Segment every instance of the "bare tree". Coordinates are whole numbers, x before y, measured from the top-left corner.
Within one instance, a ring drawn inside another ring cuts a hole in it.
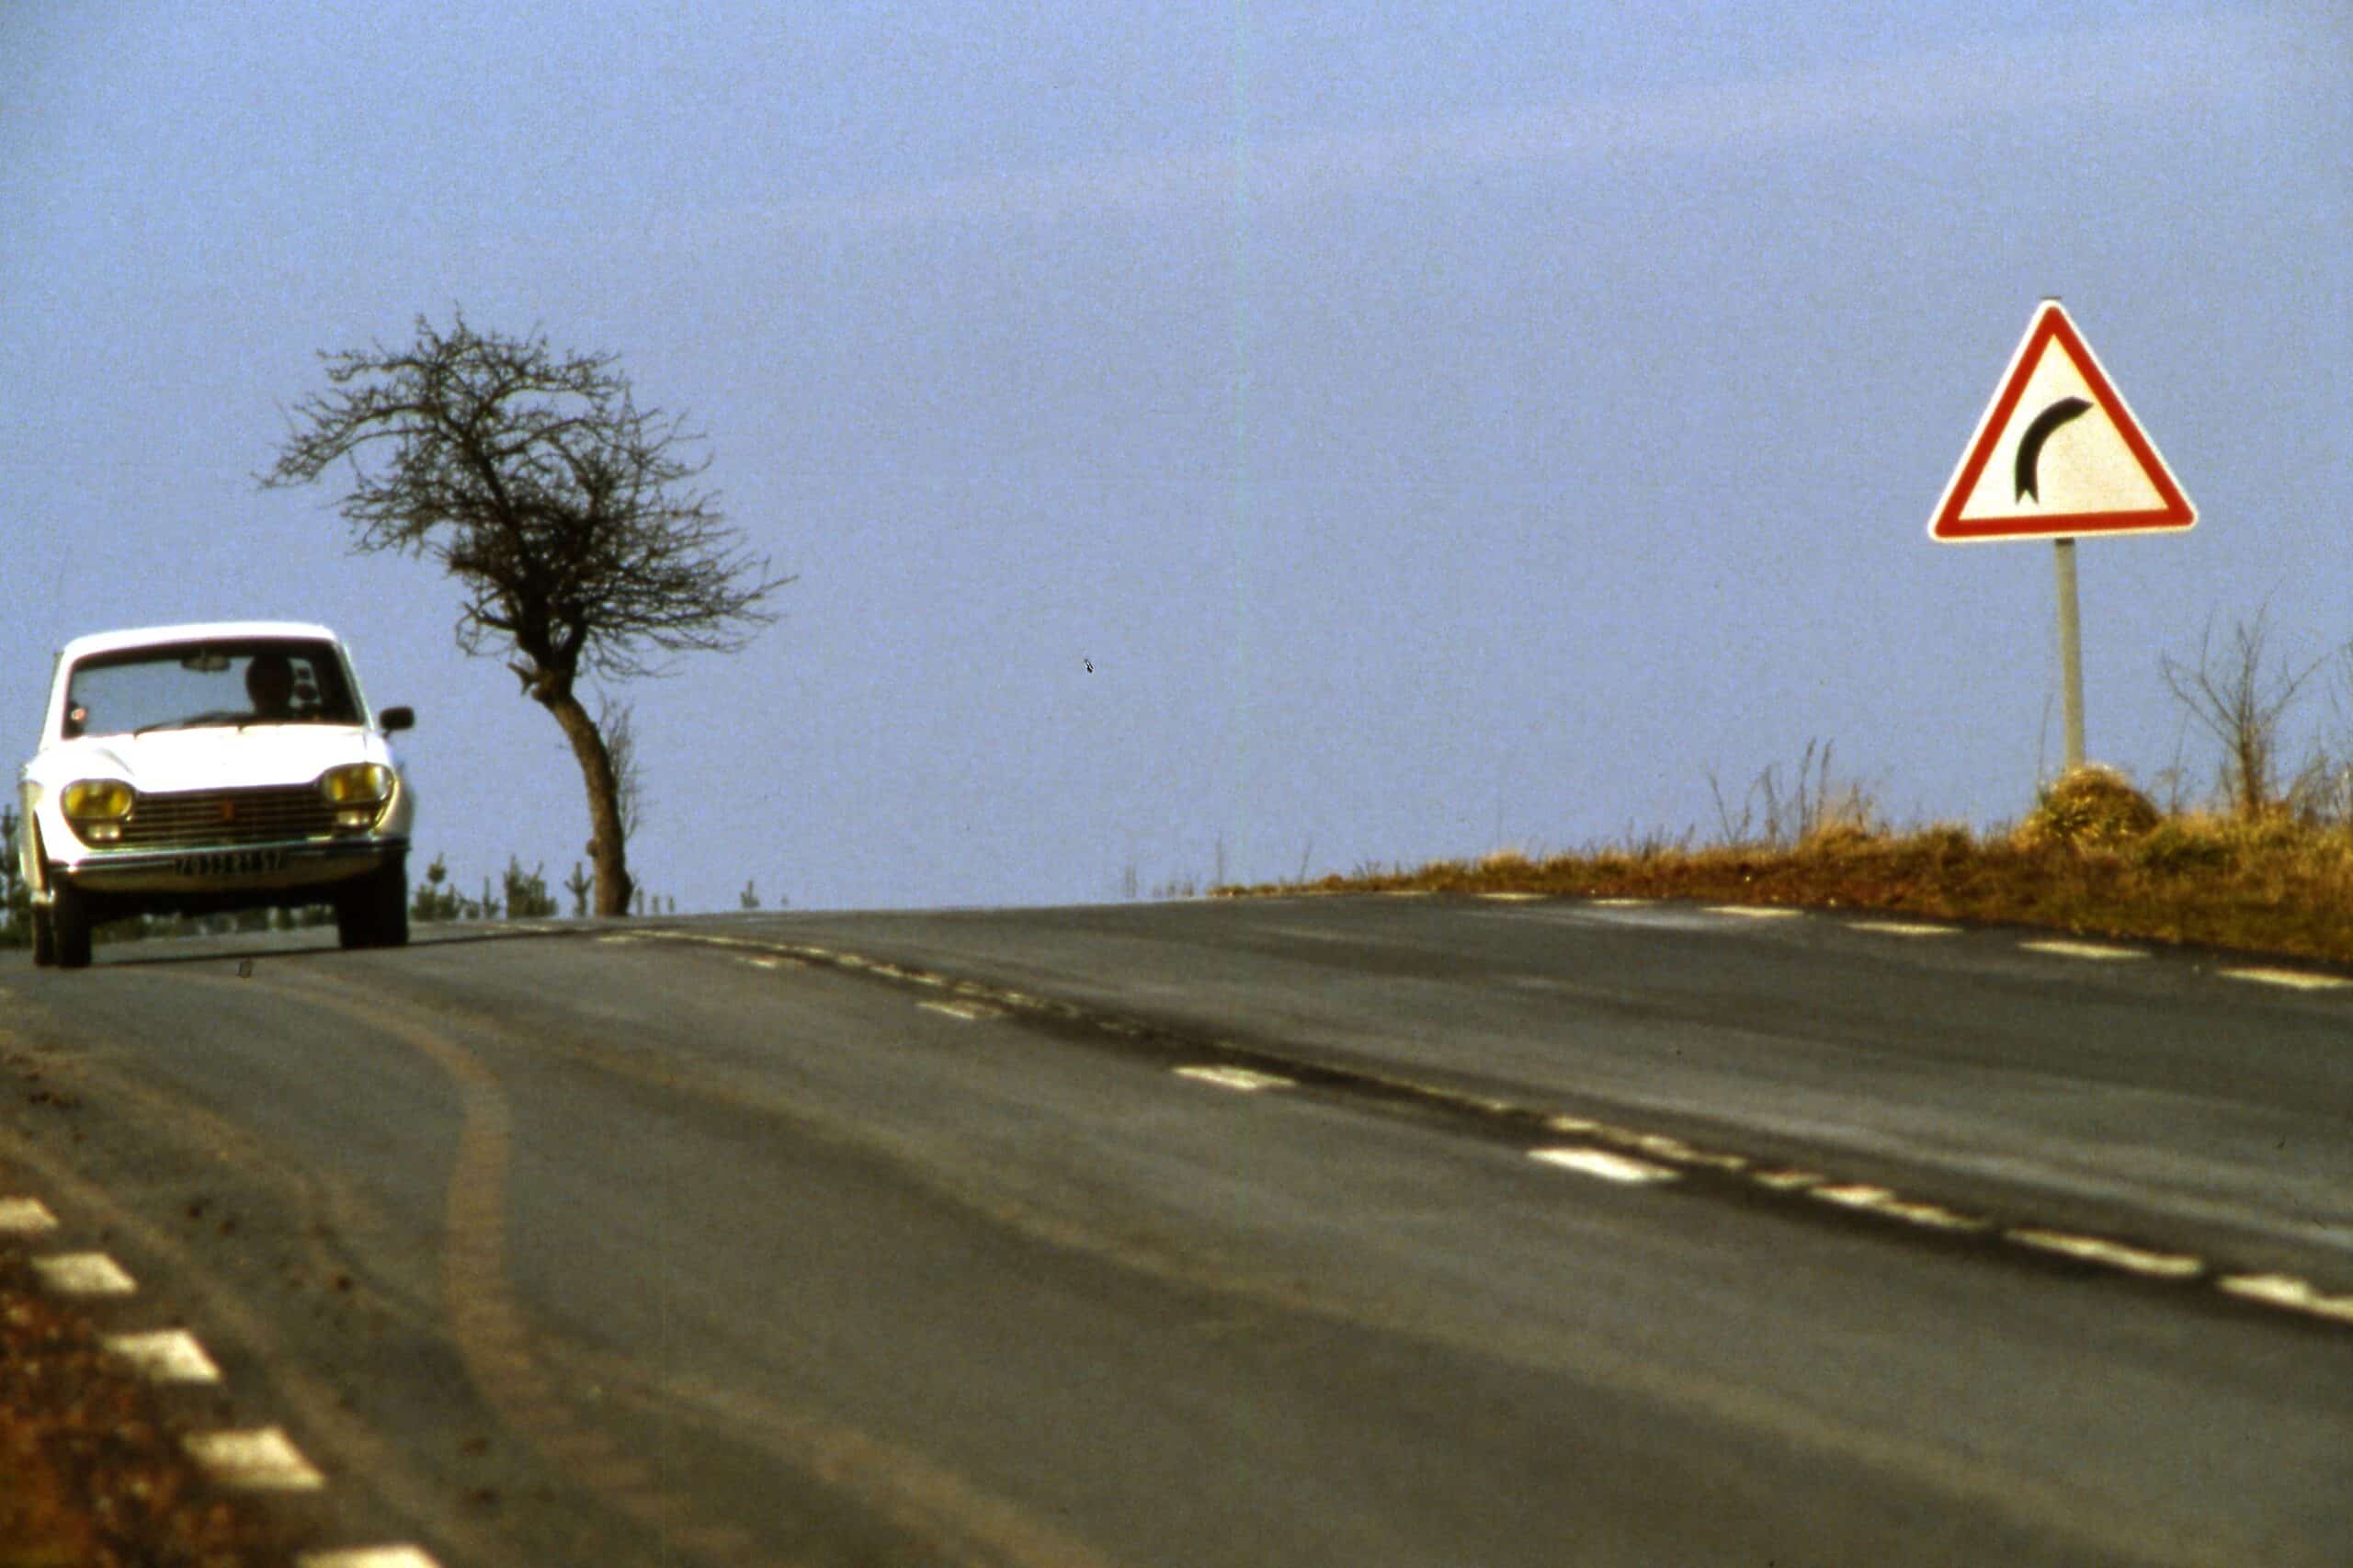
[[[634,842],[643,823],[647,802],[635,741],[633,703],[617,701],[607,694],[599,693],[597,723],[605,739],[614,776],[620,827],[625,842]]]
[[[2353,827],[2353,712],[2348,712],[2347,697],[2353,697],[2353,643],[2347,643],[2321,662],[2332,670],[2324,687],[2335,723],[2329,744],[2316,739],[2305,762],[2286,789],[2286,807],[2302,821],[2315,826]]]
[[[2279,722],[2296,695],[2325,661],[2317,661],[2293,673],[2280,663],[2268,676],[2263,666],[2270,631],[2268,606],[2251,621],[2235,621],[2228,649],[2214,650],[2211,618],[2202,631],[2195,665],[2185,665],[2168,657],[2161,658],[2161,674],[2171,693],[2195,722],[2221,744],[2225,753],[2221,784],[2234,812],[2245,820],[2262,817],[2276,802]]]
[[[773,617],[763,606],[783,579],[742,550],[711,495],[693,486],[709,464],[683,455],[700,437],[657,411],[639,409],[613,356],[557,354],[540,335],[520,339],[474,332],[460,314],[446,333],[419,317],[415,344],[322,355],[329,389],[297,404],[278,462],[260,478],[268,488],[309,484],[347,465],[350,486],[338,503],[360,552],[393,551],[438,562],[462,586],[456,638],[467,653],[502,656],[528,696],[550,710],[576,756],[587,792],[597,915],[625,915],[631,902],[620,790],[608,738],[576,693],[584,671],[614,680],[649,674],[660,653],[739,651]]]

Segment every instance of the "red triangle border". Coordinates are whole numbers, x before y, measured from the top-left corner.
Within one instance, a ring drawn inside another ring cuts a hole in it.
[[[2043,301],[1929,527],[1930,538],[1941,542],[1971,542],[2025,538],[2060,538],[2088,534],[2182,531],[2195,526],[2195,510],[2058,301]],[[2055,337],[2072,357],[2101,409],[2106,413],[2164,503],[2158,508],[1963,520],[1959,517],[2004,433],[2028,382]]]

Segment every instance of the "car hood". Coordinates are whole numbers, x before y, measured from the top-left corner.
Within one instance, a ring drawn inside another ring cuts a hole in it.
[[[52,789],[80,777],[119,777],[142,792],[308,784],[330,767],[349,762],[393,763],[382,736],[358,726],[296,724],[151,732],[143,735],[93,735],[45,749],[25,771]]]

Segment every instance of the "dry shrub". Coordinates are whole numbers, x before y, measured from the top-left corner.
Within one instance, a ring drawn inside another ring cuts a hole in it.
[[[1803,851],[1836,856],[1867,849],[1882,842],[1882,835],[1870,823],[1833,822],[1823,825],[1808,835],[1799,847]]]
[[[1834,781],[1831,772],[1835,745],[1809,741],[1799,761],[1792,784],[1785,784],[1776,765],[1764,768],[1744,794],[1735,817],[1712,770],[1708,775],[1719,818],[1720,843],[1727,847],[1760,844],[1779,848],[1800,847],[1844,847],[1882,835],[1885,830],[1870,792],[1855,780]]]
[[[2037,805],[2013,836],[2024,847],[2062,846],[2077,848],[2111,848],[2132,843],[2156,828],[2161,817],[2154,803],[2117,770],[2095,765],[2073,768],[2040,791]]]
[[[2216,870],[2231,862],[2234,854],[2228,825],[2211,817],[2167,817],[2131,846],[2131,860],[2145,870],[2161,875]]]
[[[1836,854],[1867,848],[1883,838],[1886,831],[1870,793],[1855,783],[1843,783],[1825,789],[1816,796],[1798,843],[1802,849]]]
[[[1911,835],[1909,846],[1939,860],[1957,859],[1972,854],[1977,847],[1974,836],[1968,825],[1939,822]]]

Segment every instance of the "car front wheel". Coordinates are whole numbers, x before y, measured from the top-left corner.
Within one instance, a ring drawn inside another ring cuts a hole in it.
[[[30,911],[33,961],[37,967],[51,967],[56,963],[56,950],[51,917],[48,909],[36,905]]]
[[[396,858],[379,869],[349,883],[335,902],[340,944],[345,949],[404,946],[408,939],[407,892],[404,860]]]
[[[49,918],[54,960],[58,968],[69,970],[87,968],[92,960],[92,920],[85,896],[71,886],[61,882],[55,888]]]

